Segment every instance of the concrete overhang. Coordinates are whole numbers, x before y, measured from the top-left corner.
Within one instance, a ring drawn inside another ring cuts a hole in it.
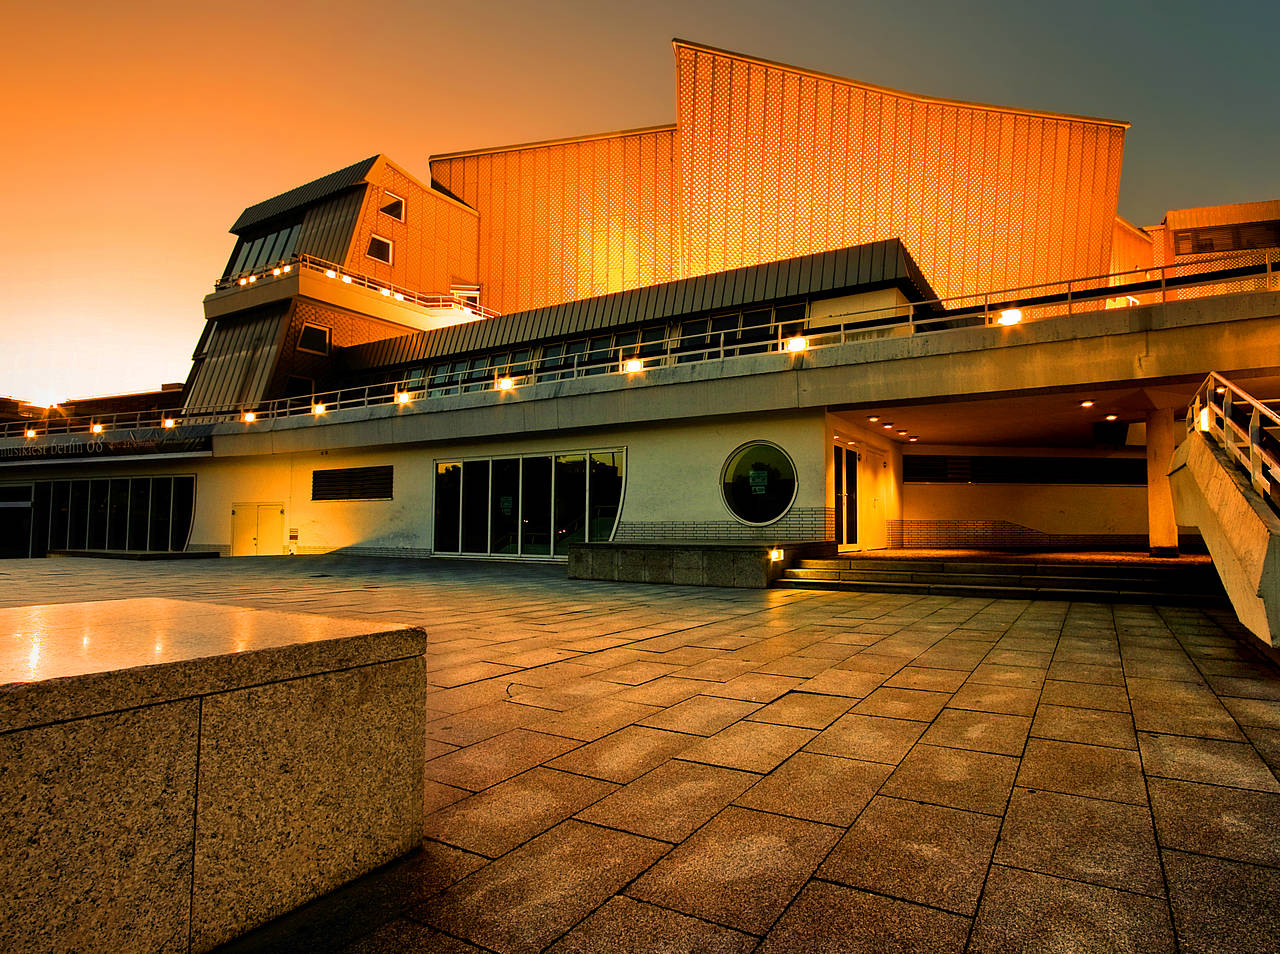
[[[614,374],[521,386],[507,392],[487,391],[337,412],[320,422],[308,416],[217,426],[214,438],[215,457],[311,451],[330,448],[491,439],[533,433],[670,422],[693,418],[803,410],[835,410],[1013,399],[1017,396],[1055,395],[1056,405],[1095,392],[1115,396],[1135,418],[1143,406],[1173,406],[1210,370],[1241,376],[1280,375],[1280,368],[1264,365],[1280,356],[1280,293],[1258,292],[1087,313],[1008,327],[994,326],[858,341],[793,355],[776,353],[662,367],[632,376]],[[1039,413],[1033,405],[1023,415]]]
[[[397,301],[393,294],[384,295],[379,291],[354,283],[344,283],[340,276],[328,277],[325,273],[309,269],[297,269],[279,276],[263,276],[253,283],[218,290],[205,297],[203,302],[206,319],[213,319],[271,303],[301,296],[346,310],[397,324],[409,331],[434,329],[477,320],[484,317],[461,306],[450,303],[427,306],[407,301]]]

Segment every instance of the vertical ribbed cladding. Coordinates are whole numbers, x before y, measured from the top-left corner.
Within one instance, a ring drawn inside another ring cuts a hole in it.
[[[943,296],[1107,272],[1125,123],[955,102],[895,91],[678,41],[676,51],[682,245],[685,273],[694,275],[774,258],[779,259],[896,237],[903,239]]]

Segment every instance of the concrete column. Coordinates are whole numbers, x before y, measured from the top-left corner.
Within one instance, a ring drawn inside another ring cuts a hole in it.
[[[1150,553],[1154,556],[1175,556],[1178,551],[1178,527],[1175,515],[1170,481],[1168,475],[1174,450],[1174,416],[1172,408],[1157,408],[1148,412],[1146,418],[1147,490]]]

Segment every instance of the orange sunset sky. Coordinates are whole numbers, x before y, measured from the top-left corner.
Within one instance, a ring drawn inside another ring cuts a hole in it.
[[[1129,120],[1119,212],[1139,224],[1154,224],[1168,208],[1280,198],[1280,107],[1273,70],[1280,9],[1274,2],[1196,3],[1083,2],[1057,5],[1021,2],[654,2],[424,2],[249,4],[75,3],[8,4],[0,65],[5,99],[3,271],[0,275],[0,394],[41,402],[153,388],[185,378],[202,319],[201,304],[234,244],[226,230],[244,207],[375,153],[385,153],[425,180],[429,154],[670,122],[675,115],[671,38],[675,36],[883,85],[932,95]]]

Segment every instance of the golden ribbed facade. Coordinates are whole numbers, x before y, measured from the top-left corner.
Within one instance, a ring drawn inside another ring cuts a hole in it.
[[[1109,273],[1126,123],[948,101],[889,90],[676,40],[676,126],[433,158],[433,182],[480,212],[478,266],[485,304],[507,313],[676,279],[900,237],[942,297]]]
[[[480,212],[478,266],[485,305],[498,311],[510,312],[668,281],[680,277],[674,127],[661,128],[434,159],[431,164],[433,182]]]

